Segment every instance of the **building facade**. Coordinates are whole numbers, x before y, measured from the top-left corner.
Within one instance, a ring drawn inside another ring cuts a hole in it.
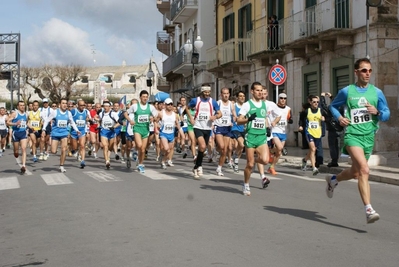
[[[162,74],[170,84],[170,88],[169,92],[174,100],[178,100],[179,96],[185,96],[192,97],[198,94],[200,86],[204,83],[210,83],[214,88],[216,85],[214,76],[207,71],[206,62],[206,51],[216,43],[215,38],[215,4],[213,0],[209,1],[193,0],[160,0],[156,2],[158,9],[163,16],[163,30],[157,33],[157,49],[168,57],[163,61]],[[217,97],[214,89],[211,97]],[[185,49],[186,45],[192,46],[190,50]],[[201,45],[197,46],[199,41]]]
[[[79,75],[80,80],[71,86],[72,96],[78,95],[93,97],[95,102],[100,102],[104,99],[111,96],[115,98],[120,98],[126,95],[127,99],[139,98],[139,95],[142,90],[147,90],[150,95],[150,100],[160,91],[169,91],[169,83],[162,76],[156,63],[150,58],[149,64],[141,65],[128,65],[124,62],[119,66],[103,66],[87,67],[84,72]],[[39,96],[34,93],[34,89],[28,85],[21,84],[21,93],[26,95],[31,94],[32,96],[28,101],[41,100]],[[11,94],[7,87],[7,81],[0,81],[0,97],[5,100],[11,99]],[[14,92],[14,100],[18,98],[16,89]]]
[[[215,46],[207,50],[207,69],[215,75],[220,87],[227,86],[234,91],[244,90],[249,98],[249,85],[254,81],[259,81],[269,89],[269,100],[275,100],[277,94],[283,91],[288,94],[288,105],[292,107],[294,114],[294,123],[290,128],[290,137],[287,145],[295,145],[296,141],[294,132],[297,128],[300,111],[309,94],[319,95],[323,92],[331,92],[334,96],[342,88],[355,81],[353,64],[357,59],[369,56],[373,66],[371,82],[384,92],[391,110],[391,118],[389,122],[380,124],[380,129],[376,135],[375,151],[397,150],[398,133],[398,86],[399,82],[398,69],[399,53],[398,1],[386,1],[379,7],[369,7],[369,28],[366,19],[367,8],[365,0],[308,0],[304,1],[290,0],[218,0],[215,4],[215,18],[217,42]],[[269,70],[277,61],[287,69],[287,81],[277,89],[268,79]]]

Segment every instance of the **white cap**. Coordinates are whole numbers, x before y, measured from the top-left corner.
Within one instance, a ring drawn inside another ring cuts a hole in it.
[[[281,93],[280,92],[279,97],[287,98],[287,95],[285,93]]]
[[[46,98],[42,99],[43,104],[44,103],[47,102],[48,104],[49,100]]]
[[[170,98],[166,98],[168,99],[165,99],[164,103],[166,104],[170,104],[173,103],[172,99]]]

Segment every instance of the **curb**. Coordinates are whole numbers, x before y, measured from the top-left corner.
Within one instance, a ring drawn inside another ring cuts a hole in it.
[[[383,172],[381,172],[370,170],[369,179],[369,181],[377,182],[399,186],[399,179],[397,178],[388,177],[389,175]],[[281,163],[285,166],[296,168],[300,168],[302,158],[300,157],[286,157],[288,156],[280,158],[279,163],[280,165]],[[325,173],[338,174],[349,167],[351,166],[339,167],[332,167],[330,168],[325,165],[321,165],[318,169],[319,169],[320,173]]]

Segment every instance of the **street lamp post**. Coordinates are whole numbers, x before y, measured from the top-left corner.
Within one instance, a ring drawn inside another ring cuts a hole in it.
[[[149,67],[149,71],[147,73],[147,85],[149,88],[149,97],[150,99],[152,95],[151,91],[153,82],[154,72],[152,70],[152,63],[150,58]]]
[[[186,55],[191,52],[192,52],[191,56],[192,70],[192,88],[194,94],[194,85],[195,73],[195,69],[194,65],[199,63],[199,54],[198,50],[202,48],[203,44],[203,42],[201,39],[199,34],[197,34],[197,38],[195,40],[195,29],[190,28],[187,33],[187,36],[190,36],[190,31],[192,34],[192,38],[188,37],[186,44],[185,43],[184,48]],[[195,41],[192,45],[191,40]]]

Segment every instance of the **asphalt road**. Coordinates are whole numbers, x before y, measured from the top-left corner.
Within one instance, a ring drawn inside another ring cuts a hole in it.
[[[355,182],[339,183],[333,199],[326,198],[324,175],[312,176],[310,172],[301,172],[299,168],[278,167],[278,175],[272,178],[269,188],[262,190],[258,174],[253,174],[251,182],[252,197],[243,196],[241,190],[242,170],[238,175],[227,169],[222,180],[215,173],[216,164],[204,164],[205,176],[199,181],[194,180],[190,174],[193,165],[191,159],[175,159],[176,166],[163,171],[151,153],[147,162],[145,176],[133,170],[129,171],[121,164],[114,161],[110,170],[105,170],[103,161],[90,158],[86,160],[88,166],[84,170],[78,169],[78,161],[68,158],[66,166],[67,172],[63,174],[58,172],[58,156],[51,156],[47,161],[28,165],[29,172],[21,177],[19,167],[9,149],[0,160],[0,267],[45,266],[63,267],[110,266],[277,266],[398,266],[399,256],[399,187],[385,184],[371,183],[372,204],[381,217],[380,221],[367,225],[363,206]]]

